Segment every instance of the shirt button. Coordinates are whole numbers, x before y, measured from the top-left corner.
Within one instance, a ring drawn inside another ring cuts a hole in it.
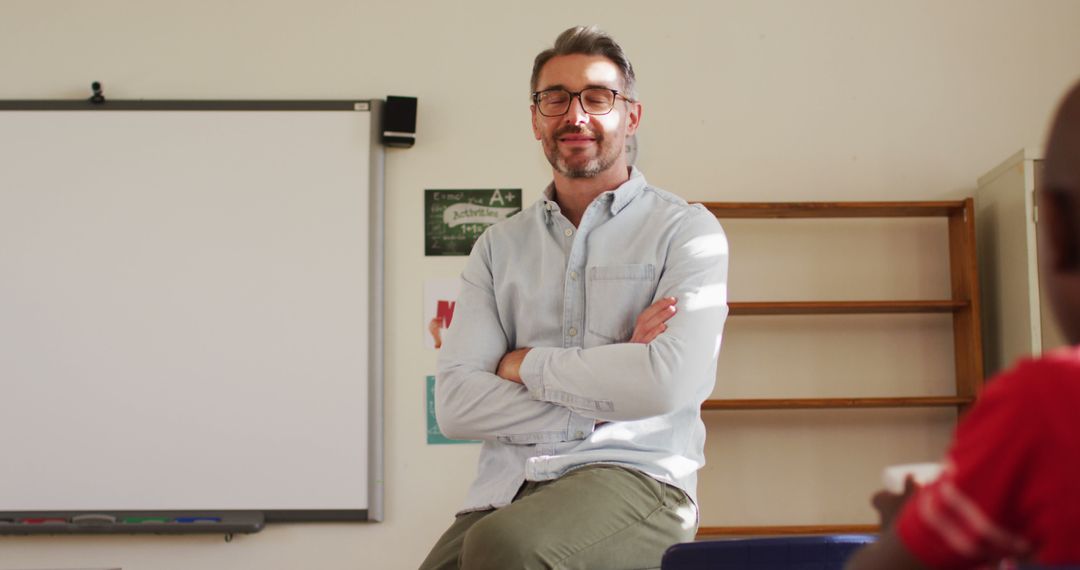
[[[568,330],[568,332],[569,336],[574,337],[576,336],[578,332],[576,328],[572,327]]]
[[[571,271],[570,274],[570,278],[573,280],[577,280],[578,276],[578,273],[575,271]]]
[[[573,234],[573,229],[568,228],[564,230],[564,235],[567,237],[571,237]]]

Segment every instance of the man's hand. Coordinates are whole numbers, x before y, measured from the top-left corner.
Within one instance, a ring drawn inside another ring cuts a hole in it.
[[[521,384],[520,367],[526,355],[531,349],[527,347],[512,351],[504,355],[499,363],[496,374],[506,380]]]
[[[655,302],[647,308],[638,316],[630,343],[637,343],[646,344],[652,341],[667,329],[666,321],[676,313],[676,306],[677,299],[673,297],[664,297]]]

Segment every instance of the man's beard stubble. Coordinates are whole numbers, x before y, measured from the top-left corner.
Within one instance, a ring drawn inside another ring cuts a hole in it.
[[[603,134],[586,129],[572,126],[568,126],[556,130],[544,143],[545,154],[552,167],[561,174],[569,178],[589,178],[597,175],[611,167],[618,158],[620,149],[611,145],[605,146],[606,138]],[[584,134],[593,138],[598,149],[598,155],[577,167],[571,167],[559,151],[558,144],[558,138],[569,134]]]

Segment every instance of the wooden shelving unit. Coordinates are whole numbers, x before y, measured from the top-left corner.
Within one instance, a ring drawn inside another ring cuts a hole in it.
[[[749,410],[955,407],[962,412],[974,402],[976,392],[983,382],[983,364],[973,199],[959,201],[901,202],[808,202],[780,203],[704,202],[704,206],[720,219],[859,218],[947,217],[948,223],[951,299],[929,300],[750,302],[729,302],[730,315],[794,315],[940,313],[952,313],[955,372],[955,394],[949,396],[893,397],[730,399],[706,400],[702,410]],[[774,525],[770,526],[732,526],[699,528],[698,537],[876,532],[876,525]]]

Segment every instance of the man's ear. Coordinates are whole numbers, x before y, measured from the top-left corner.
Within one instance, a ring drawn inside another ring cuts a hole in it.
[[[534,136],[537,141],[541,140],[541,134],[538,123],[540,116],[537,111],[535,104],[530,105],[531,119],[531,123]]]
[[[1039,225],[1043,227],[1043,235],[1046,239],[1046,258],[1050,264],[1050,269],[1056,272],[1074,272],[1080,269],[1080,243],[1076,243],[1080,235],[1074,205],[1070,193],[1063,191],[1045,190],[1041,192],[1039,206]]]
[[[643,108],[641,103],[637,101],[631,103],[627,102],[627,126],[626,133],[628,137],[634,135],[640,124],[642,116]]]

